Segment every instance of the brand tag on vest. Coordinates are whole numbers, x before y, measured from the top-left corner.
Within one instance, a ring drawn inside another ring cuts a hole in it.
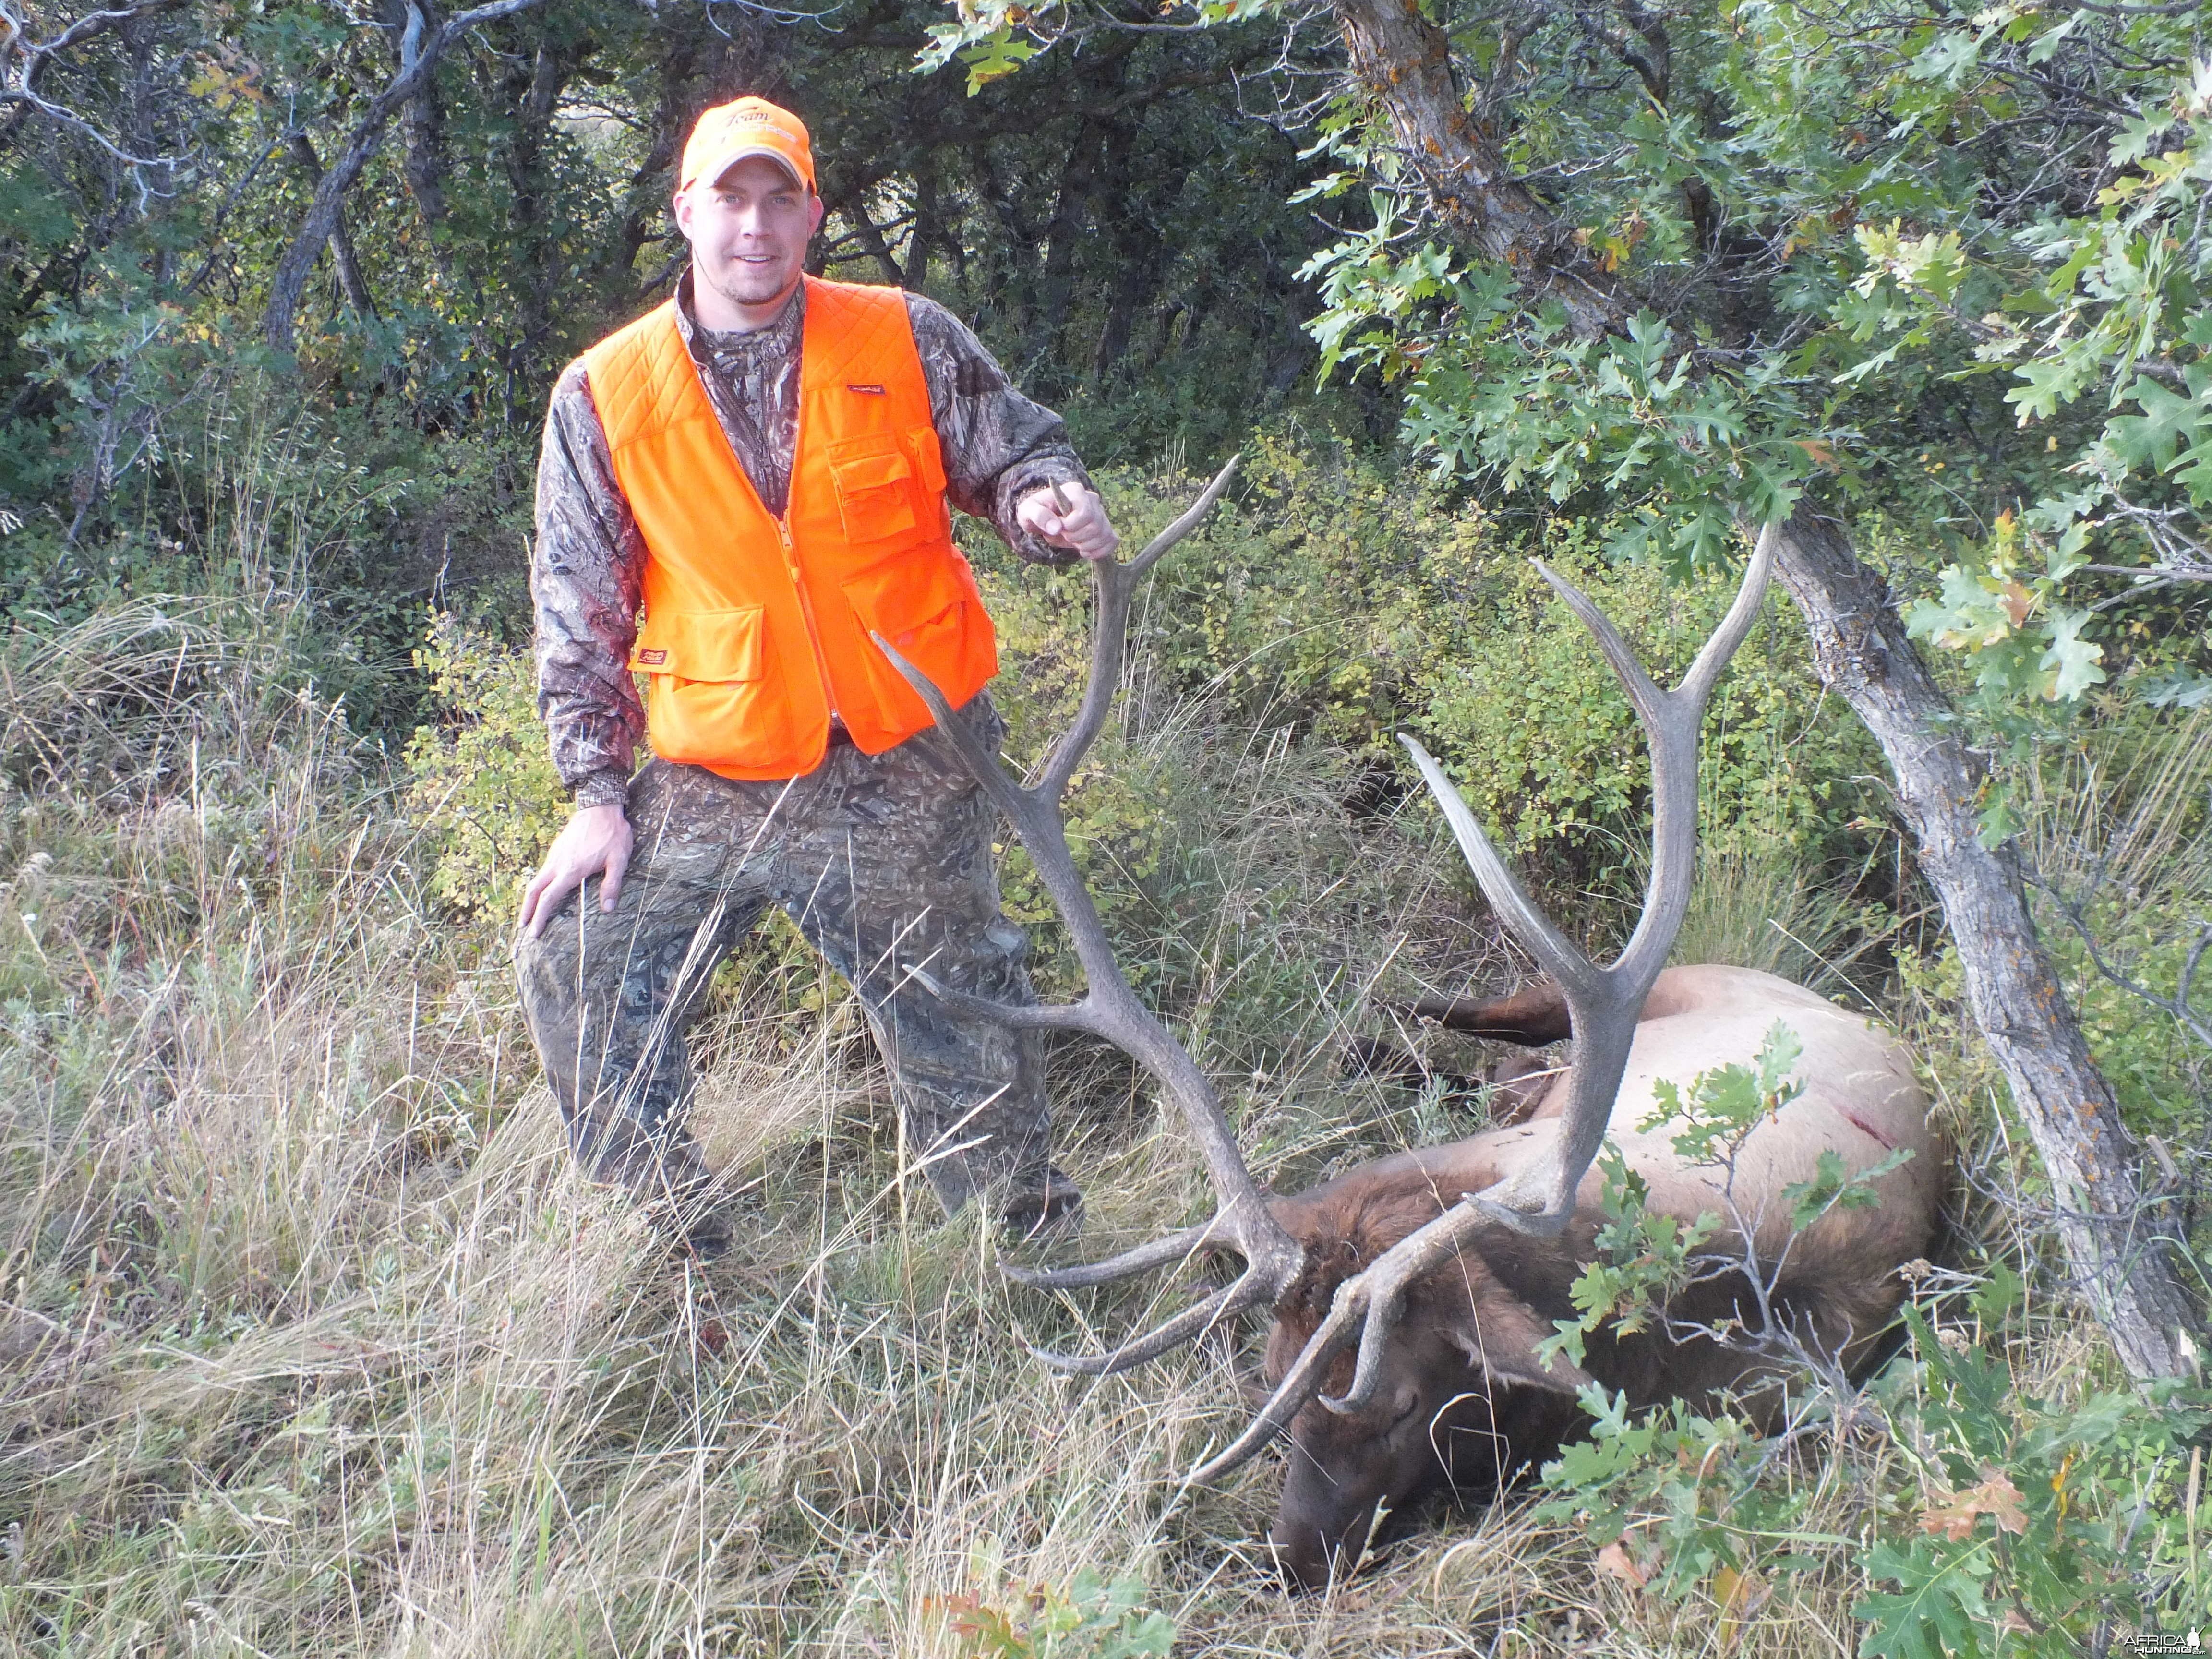
[[[848,390],[853,392],[879,396],[885,395],[885,387],[879,384],[860,384],[848,383]]]
[[[640,651],[638,656],[641,663],[648,665],[662,665],[667,661],[667,651],[664,648],[652,648]]]

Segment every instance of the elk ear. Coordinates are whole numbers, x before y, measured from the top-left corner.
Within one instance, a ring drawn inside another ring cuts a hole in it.
[[[1562,1354],[1553,1357],[1547,1366],[1536,1352],[1537,1345],[1554,1334],[1529,1305],[1494,1285],[1478,1285],[1468,1304],[1444,1328],[1448,1340],[1495,1382],[1571,1395],[1594,1380]]]

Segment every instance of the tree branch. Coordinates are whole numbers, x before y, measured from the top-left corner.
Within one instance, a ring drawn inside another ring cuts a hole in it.
[[[424,40],[410,62],[403,55],[402,70],[372,101],[338,160],[325,174],[294,238],[276,267],[264,320],[264,336],[272,347],[289,353],[295,345],[295,322],[300,297],[319,251],[332,234],[344,198],[379,147],[393,115],[426,85],[445,51],[469,31],[529,9],[538,0],[491,0],[453,16]]]
[[[341,293],[357,316],[374,319],[378,313],[372,294],[361,270],[342,211],[334,211],[328,244]],[[289,150],[313,186],[319,186],[325,173],[308,137],[302,131],[294,131],[289,139]]]
[[[171,157],[133,155],[81,115],[40,95],[36,85],[48,64],[59,53],[143,16],[177,8],[184,0],[147,0],[144,4],[94,11],[72,22],[46,41],[31,42],[26,24],[12,3],[0,3],[0,105],[12,106],[12,112],[0,128],[0,146],[8,143],[26,115],[37,114],[82,134],[118,161],[134,170],[173,165]]]
[[[1532,301],[1553,300],[1564,307],[1576,331],[1586,336],[1621,332],[1638,306],[1622,286],[1577,248],[1572,234],[1513,173],[1492,136],[1497,111],[1480,122],[1466,112],[1445,33],[1405,0],[1334,0],[1334,10],[1348,51],[1353,74],[1387,110],[1405,153],[1423,178],[1432,204],[1454,235],[1485,257],[1516,270]]]

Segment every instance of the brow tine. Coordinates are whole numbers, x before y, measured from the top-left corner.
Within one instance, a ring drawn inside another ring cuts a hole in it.
[[[1218,1218],[1190,1227],[1097,1262],[1062,1268],[1034,1269],[1001,1261],[1001,1271],[1019,1283],[1032,1288],[1051,1291],[1085,1288],[1111,1282],[1186,1259],[1202,1249],[1214,1234]]]
[[[1104,1376],[1128,1369],[1200,1337],[1216,1325],[1233,1318],[1265,1300],[1271,1287],[1249,1268],[1236,1283],[1212,1294],[1169,1320],[1152,1332],[1099,1356],[1072,1356],[1032,1348],[1036,1358],[1054,1369],[1076,1375]]]

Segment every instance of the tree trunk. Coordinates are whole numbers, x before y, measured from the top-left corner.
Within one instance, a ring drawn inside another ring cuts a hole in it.
[[[1163,278],[1170,255],[1140,201],[1133,199],[1133,164],[1139,129],[1133,120],[1109,125],[1103,166],[1106,182],[1097,204],[1099,222],[1113,240],[1115,275],[1109,297],[1106,315],[1092,354],[1091,372],[1094,383],[1103,388],[1128,349],[1136,318],[1152,301]]]
[[[1099,153],[1106,135],[1098,123],[1086,118],[1079,128],[1062,170],[1053,215],[1046,228],[1046,251],[1041,270],[1041,313],[1028,345],[1028,360],[1048,397],[1066,390],[1057,369],[1060,338],[1073,299],[1077,250],[1088,234],[1084,210],[1098,170]]]
[[[942,233],[943,218],[936,168],[930,150],[925,147],[919,151],[913,174],[915,191],[915,213],[908,234],[905,269],[906,286],[919,292],[926,287],[933,247]]]
[[[1000,179],[987,143],[979,141],[969,147],[971,165],[979,192],[1006,232],[1004,252],[1007,263],[1003,270],[990,270],[987,276],[986,305],[1012,317],[1014,334],[1026,340],[1034,331],[1039,284],[1036,247],[1042,231],[1028,223],[1013,189]]]
[[[361,269],[341,208],[333,213],[328,245],[341,294],[357,316],[373,319],[379,315],[371,292]],[[306,133],[294,133],[290,143],[293,156],[313,189],[320,185],[325,171]]]
[[[2015,853],[1982,846],[1975,808],[1984,769],[1961,742],[1950,705],[1906,636],[1883,581],[1863,564],[1838,526],[1802,505],[1785,526],[1777,551],[1779,574],[1806,619],[1822,680],[1845,699],[1879,742],[1895,776],[1898,799],[1914,836],[1919,864],[1939,897],[1962,969],[1971,1010],[2027,1125],[2051,1183],[2054,1220],[2075,1283],[2106,1328],[2123,1364],[2137,1378],[2185,1375],[2199,1319],[2176,1271],[2172,1225],[2140,1189],[2136,1155],[2110,1087],[2097,1069],[2029,915]]]
[[[667,210],[667,195],[674,187],[680,149],[697,111],[691,90],[698,64],[695,44],[681,33],[672,33],[659,58],[659,90],[650,128],[651,140],[642,161],[630,178],[625,209],[605,269],[604,288],[628,316],[638,284],[635,265],[647,244],[659,234]]]
[[[1592,279],[1590,263],[1573,240],[1574,226],[1563,223],[1516,177],[1489,122],[1468,111],[1467,96],[1455,73],[1447,33],[1417,4],[1403,0],[1332,0],[1353,75],[1387,112],[1403,156],[1418,168],[1432,205],[1455,239],[1487,258],[1507,263],[1517,271],[1530,300],[1553,299],[1565,309],[1577,332],[1587,336],[1620,331],[1635,308],[1613,280]]]
[[[369,103],[341,153],[325,174],[301,222],[273,272],[264,321],[264,337],[274,349],[288,353],[294,348],[294,322],[301,290],[317,258],[333,231],[344,198],[375,153],[395,112],[421,93],[445,50],[470,30],[526,9],[538,0],[488,0],[426,33],[415,55]]]
[[[885,283],[902,288],[908,286],[907,273],[901,267],[882,231],[871,216],[866,204],[866,192],[877,181],[868,180],[857,183],[839,193],[832,206],[851,227],[863,252],[875,262]]]
[[[434,252],[444,267],[438,234],[448,215],[444,187],[447,170],[443,109],[434,77],[428,77],[407,104],[404,119],[404,151],[403,174]],[[405,70],[419,52],[423,29],[436,27],[427,0],[387,0],[386,16],[393,31],[398,68]]]
[[[502,83],[514,128],[505,160],[513,197],[511,249],[518,302],[500,353],[505,372],[502,395],[503,423],[514,425],[517,388],[532,381],[540,349],[552,328],[552,306],[561,264],[554,242],[561,229],[556,217],[547,211],[546,195],[550,184],[544,160],[545,141],[562,89],[578,59],[541,39],[526,70],[520,53],[513,60]]]

